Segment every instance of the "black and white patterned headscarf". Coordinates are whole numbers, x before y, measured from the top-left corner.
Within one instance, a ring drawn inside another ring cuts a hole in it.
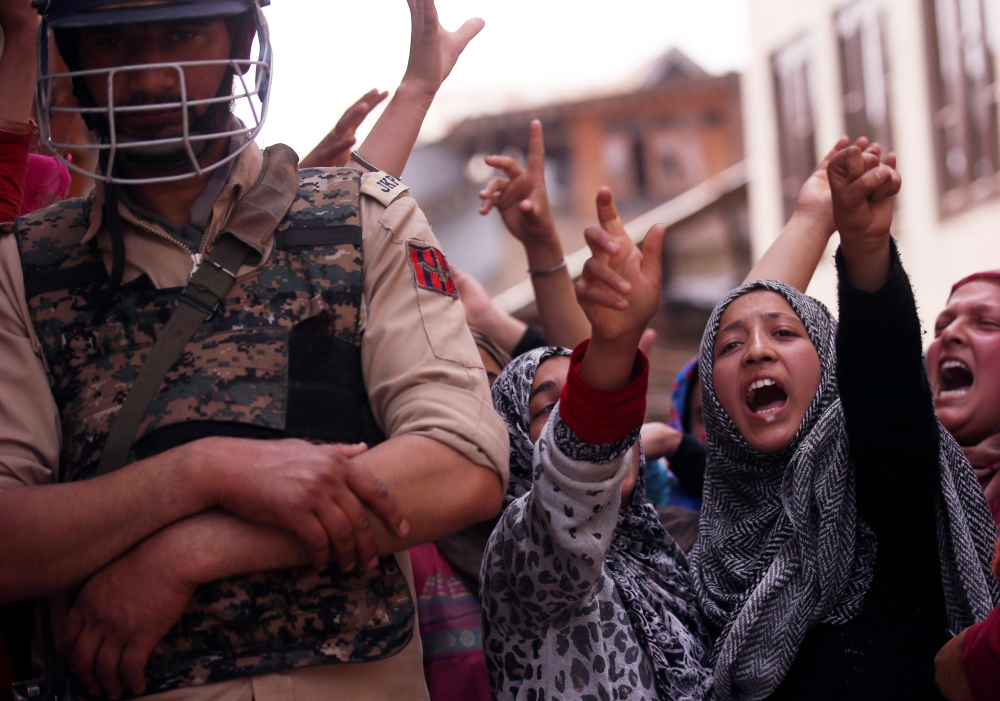
[[[837,388],[835,346],[837,323],[823,304],[777,281],[759,281],[738,287],[714,309],[703,337],[699,366],[707,440],[707,462],[699,541],[691,555],[692,576],[704,613],[723,630],[715,646],[715,692],[719,701],[765,699],[778,687],[792,665],[806,632],[818,623],[844,623],[857,616],[873,576],[875,535],[856,513],[854,469],[849,454],[845,422]],[[720,405],[713,383],[714,348],[723,312],[736,298],[755,290],[769,290],[784,296],[801,320],[818,353],[822,369],[820,385],[791,445],[776,455],[763,455],[750,447]],[[955,441],[941,428],[941,484],[944,508],[938,512],[939,551],[948,620],[953,630],[960,630],[989,615],[995,589],[987,577],[995,528],[963,507],[979,498],[977,484]]]
[[[605,561],[605,569],[614,582],[629,619],[646,654],[654,668],[659,697],[663,699],[688,698],[708,698],[711,687],[711,637],[697,603],[685,555],[664,529],[653,506],[645,501],[644,471],[640,470],[630,505],[623,505]],[[534,446],[530,439],[530,413],[528,401],[537,368],[551,357],[571,355],[565,348],[546,347],[533,350],[516,358],[499,376],[492,390],[495,408],[507,424],[510,438],[510,481],[505,506],[531,490],[534,473]]]

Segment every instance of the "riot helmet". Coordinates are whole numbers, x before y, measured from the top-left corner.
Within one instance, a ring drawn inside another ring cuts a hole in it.
[[[272,68],[272,55],[267,24],[262,9],[270,0],[34,0],[42,17],[38,38],[38,70],[36,93],[39,128],[45,144],[67,167],[109,184],[130,185],[181,180],[210,172],[234,160],[258,136],[267,115]],[[83,68],[80,41],[81,32],[136,29],[160,25],[167,26],[224,19],[232,48],[230,57],[208,60],[134,60],[130,56],[113,65]],[[54,142],[49,119],[56,113],[78,113],[100,140],[82,147],[99,151],[98,173],[88,173],[60,155],[60,149],[82,146]],[[214,94],[191,95],[188,74],[221,71],[221,80]],[[145,89],[139,95],[116,94],[116,87],[156,75],[171,86],[165,93]],[[52,99],[53,82],[64,79],[71,81],[78,106],[57,106]],[[202,163],[202,156],[209,144],[222,138],[237,144],[212,163]],[[69,70],[51,74],[48,48],[50,31]],[[249,58],[249,46],[238,35],[249,37],[251,21],[260,47],[256,59]],[[232,115],[233,103],[244,100],[250,124],[243,124]],[[141,177],[128,177],[120,166],[129,162],[140,166]],[[146,124],[147,129],[129,130],[128,123]]]

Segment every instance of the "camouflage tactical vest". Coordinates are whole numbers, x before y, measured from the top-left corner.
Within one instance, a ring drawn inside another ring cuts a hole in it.
[[[325,442],[377,442],[361,370],[359,316],[363,288],[359,172],[347,169],[310,169],[299,172],[298,193],[276,232],[273,252],[260,268],[235,282],[224,307],[204,323],[165,379],[139,430],[132,458],[141,459],[202,436],[223,435],[262,438],[296,437]],[[307,567],[235,577],[200,587],[184,615],[153,652],[146,669],[148,693],[321,664],[376,661],[401,651],[413,636],[414,609],[407,583],[394,557],[389,556],[374,571],[341,573],[335,564],[319,574]],[[101,449],[115,416],[173,308],[180,289],[155,289],[146,275],[125,285],[109,298],[109,277],[97,249],[80,242],[87,230],[91,201],[69,200],[15,221],[31,321],[43,348],[63,428],[62,480],[82,480],[95,475]]]

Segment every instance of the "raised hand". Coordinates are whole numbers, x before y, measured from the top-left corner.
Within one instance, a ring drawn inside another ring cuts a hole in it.
[[[597,208],[600,225],[586,229],[585,238],[593,254],[584,267],[583,274],[576,285],[577,297],[593,328],[593,336],[610,340],[633,335],[637,344],[647,324],[658,310],[661,296],[661,264],[665,227],[656,224],[649,230],[642,250],[630,239],[618,214],[609,188],[602,188],[597,197]]]
[[[440,25],[434,0],[407,0],[411,16],[411,41],[408,65],[402,82],[420,89],[426,96],[433,97],[456,64],[457,60],[468,44],[486,25],[480,17],[467,20],[456,32],[449,32]]]
[[[597,208],[600,225],[586,229],[585,237],[593,255],[585,265],[583,274],[576,286],[577,298],[592,327],[592,336],[580,368],[581,378],[596,389],[614,390],[625,386],[631,376],[638,347],[647,325],[658,309],[661,295],[661,264],[665,227],[657,224],[649,230],[642,250],[630,239],[616,210],[610,190],[602,187],[597,196]]]
[[[841,150],[831,158],[828,169],[832,197],[834,221],[841,236],[841,249],[852,284],[861,289],[873,291],[881,287],[888,272],[889,241],[895,197],[901,187],[901,179],[895,169],[896,157],[891,153],[881,165],[876,155],[864,152],[855,145]]]
[[[298,165],[302,168],[325,167],[343,167],[349,162],[352,148],[356,144],[355,131],[375,107],[385,99],[388,93],[373,89],[348,108],[332,130],[323,139]]]
[[[545,154],[541,121],[533,120],[530,126],[528,159],[525,168],[508,156],[489,156],[484,160],[487,164],[503,171],[506,177],[494,177],[478,195],[483,202],[479,213],[485,215],[495,207],[499,212],[507,228],[513,236],[526,245],[549,243],[557,236],[549,204],[544,174]]]

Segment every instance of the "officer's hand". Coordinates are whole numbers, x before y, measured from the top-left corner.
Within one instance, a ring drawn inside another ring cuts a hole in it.
[[[92,695],[104,693],[116,700],[126,687],[141,695],[145,687],[144,671],[149,655],[162,638],[179,620],[196,590],[196,583],[182,580],[178,575],[183,569],[169,551],[158,547],[154,536],[92,576],[84,586],[67,616],[64,632],[63,646],[72,667]]]
[[[407,0],[411,16],[411,42],[408,64],[402,83],[413,87],[432,98],[448,76],[467,45],[485,27],[485,22],[478,17],[467,21],[454,33],[448,32],[440,25],[434,0]]]
[[[339,567],[346,571],[357,565],[370,568],[376,566],[378,555],[371,519],[372,515],[380,519],[389,531],[401,537],[408,535],[409,527],[398,504],[380,480],[350,459],[367,450],[364,445],[354,446],[316,445],[296,439],[268,441],[211,437],[192,444],[199,464],[216,468],[215,502],[221,507],[254,523],[278,526],[295,534],[304,544],[316,569],[321,571],[330,561],[332,544]]]
[[[597,197],[597,208],[600,225],[587,228],[585,238],[593,256],[585,263],[582,276],[576,285],[577,298],[593,327],[593,338],[612,341],[625,337],[633,337],[637,346],[645,328],[658,309],[661,295],[661,261],[665,229],[662,225],[655,225],[648,231],[642,250],[630,239],[618,214],[609,188],[602,188]]]
[[[299,164],[299,168],[332,167],[343,167],[349,162],[352,148],[356,142],[355,134],[356,130],[372,110],[389,94],[373,89],[351,106],[342,116],[334,128]]]
[[[497,208],[508,230],[519,240],[526,245],[547,243],[557,236],[548,200],[544,174],[545,158],[542,125],[537,119],[530,124],[529,152],[526,167],[522,168],[514,159],[504,156],[487,156],[484,161],[489,165],[502,170],[506,176],[492,179],[478,195],[484,201],[479,214],[487,214],[493,207]]]

